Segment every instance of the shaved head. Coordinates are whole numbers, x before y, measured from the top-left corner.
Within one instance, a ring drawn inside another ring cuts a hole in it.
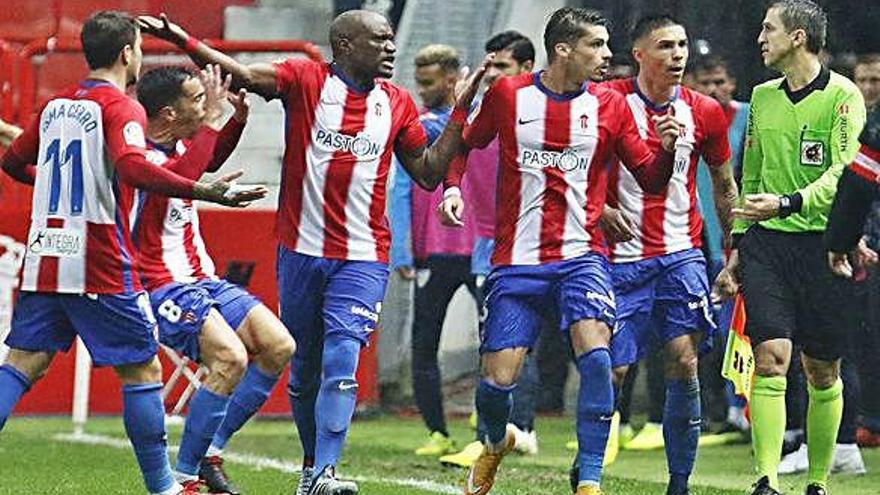
[[[364,10],[351,10],[338,15],[331,24],[329,32],[329,41],[335,57],[340,41],[344,40],[353,41],[358,37],[370,31],[378,25],[388,25],[387,19],[380,14],[372,11]]]
[[[334,62],[339,66],[351,77],[362,82],[371,82],[375,77],[390,78],[393,74],[393,65],[396,48],[394,41],[394,33],[387,19],[379,13],[365,10],[351,10],[338,15],[330,25],[329,38]]]

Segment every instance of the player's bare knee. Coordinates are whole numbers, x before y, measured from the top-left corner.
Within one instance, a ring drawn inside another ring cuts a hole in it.
[[[280,336],[272,346],[261,353],[262,362],[258,363],[264,369],[276,373],[280,373],[292,357],[296,350],[296,345],[294,340],[288,333]]]
[[[123,385],[129,385],[161,382],[162,378],[162,368],[158,356],[155,356],[148,361],[141,363],[118,366],[114,368]]]
[[[698,359],[696,355],[692,353],[687,352],[672,356],[667,357],[665,364],[665,376],[670,379],[686,379],[696,377],[698,373]]]
[[[576,356],[580,356],[589,352],[597,348],[608,347],[611,339],[611,330],[604,322],[597,320],[582,320],[572,324],[569,330],[571,337],[572,347]]]
[[[831,387],[836,383],[840,376],[839,369],[839,361],[835,362],[824,361],[807,358],[805,357],[802,362],[805,374],[808,381],[815,389],[826,389]]]
[[[32,385],[45,376],[55,353],[25,351],[11,348],[4,364],[12,367],[26,376]]]
[[[212,375],[216,373],[221,380],[227,384],[237,384],[244,374],[248,363],[247,353],[243,345],[242,346],[239,341],[238,345],[230,345],[220,350],[216,355],[210,367]]]
[[[755,371],[757,375],[766,377],[779,376],[786,376],[790,362],[790,358],[791,346],[790,341],[782,341],[780,339],[770,341],[766,341],[761,343],[755,347]]]

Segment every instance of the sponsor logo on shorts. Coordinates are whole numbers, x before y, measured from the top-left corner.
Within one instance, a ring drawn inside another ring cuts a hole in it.
[[[378,322],[379,316],[378,311],[382,311],[380,307],[377,307],[377,311],[375,312],[365,307],[361,306],[351,306],[351,312],[352,314],[366,318],[374,322]]]
[[[613,309],[616,309],[616,304],[615,299],[613,294],[604,294],[593,291],[587,291],[586,295],[588,300],[597,300],[605,304]]]

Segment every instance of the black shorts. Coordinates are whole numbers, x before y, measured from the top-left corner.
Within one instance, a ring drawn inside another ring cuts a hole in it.
[[[853,282],[834,275],[828,266],[826,253],[822,240],[822,233],[788,233],[770,230],[756,225],[747,231],[739,245],[740,273],[747,314],[746,331],[754,346],[768,340],[783,338],[791,340],[802,348],[805,354],[815,359],[830,361],[840,358],[845,351],[848,333],[853,325],[849,316],[853,313],[854,293]]]

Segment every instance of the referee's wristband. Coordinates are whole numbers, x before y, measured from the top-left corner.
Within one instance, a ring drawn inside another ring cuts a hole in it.
[[[781,218],[785,218],[795,213],[800,213],[803,205],[803,198],[800,192],[795,192],[794,194],[788,195],[782,195],[779,197],[780,203],[778,217]]]

